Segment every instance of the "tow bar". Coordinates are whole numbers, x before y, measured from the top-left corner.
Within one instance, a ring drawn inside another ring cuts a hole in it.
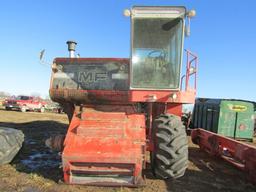
[[[226,137],[207,131],[199,128],[197,129],[192,130],[191,134],[192,142],[195,144],[199,145],[200,149],[204,150],[212,156],[220,157],[221,158],[230,163],[239,169],[245,172],[246,172],[248,180],[254,184],[255,186],[256,184],[256,147],[247,144],[230,138]]]

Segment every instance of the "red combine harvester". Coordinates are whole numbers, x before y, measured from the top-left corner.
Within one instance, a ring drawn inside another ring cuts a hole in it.
[[[183,7],[134,7],[130,10],[125,10],[124,15],[131,17],[131,59],[115,58],[76,58],[75,53],[76,42],[68,41],[70,58],[57,58],[53,61],[50,91],[51,98],[63,106],[70,119],[70,124],[64,141],[62,157],[64,176],[64,182],[74,184],[80,184],[118,186],[138,186],[144,183],[142,171],[146,164],[146,151],[150,151],[150,157],[152,169],[155,176],[163,179],[183,177],[188,164],[188,145],[186,133],[180,118],[182,111],[182,104],[194,103],[196,91],[196,81],[197,59],[196,55],[186,50],[187,60],[185,75],[181,77],[182,67],[184,33],[189,33],[189,25],[185,28],[185,22],[186,18],[189,24],[190,18],[195,15],[195,11],[188,11]],[[181,90],[181,84],[186,85]]]

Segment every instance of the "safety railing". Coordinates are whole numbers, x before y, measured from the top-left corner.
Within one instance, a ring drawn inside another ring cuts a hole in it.
[[[198,63],[198,59],[197,55],[188,50],[185,49],[186,55],[186,74],[182,76],[181,81],[181,91],[183,87],[182,87],[184,82],[183,81],[185,77],[185,91],[187,91],[190,86],[189,87],[190,78],[193,74],[194,76],[194,88],[196,91],[197,87],[197,73]]]

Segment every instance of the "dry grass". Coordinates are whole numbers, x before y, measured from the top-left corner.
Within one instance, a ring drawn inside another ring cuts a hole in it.
[[[189,166],[185,176],[175,181],[166,181],[155,179],[151,173],[150,169],[146,170],[147,184],[144,188],[110,188],[79,186],[66,185],[62,181],[62,171],[58,166],[54,167],[48,167],[51,165],[46,165],[37,169],[32,170],[22,163],[22,160],[27,160],[33,153],[45,153],[47,156],[46,160],[42,157],[35,160],[38,162],[43,162],[52,158],[55,162],[60,160],[56,157],[58,153],[48,153],[47,149],[44,145],[44,139],[45,139],[52,134],[65,133],[66,129],[68,125],[68,121],[65,115],[47,113],[43,114],[30,112],[26,113],[0,110],[0,126],[14,127],[23,131],[25,135],[25,142],[21,151],[11,165],[0,166],[0,192],[11,192],[15,191],[22,192],[42,192],[46,191],[59,192],[98,192],[102,191],[109,192],[154,192],[177,191],[205,191],[209,192],[214,191],[256,191],[254,186],[246,182],[244,174],[223,161],[211,158],[203,152],[200,151],[197,146],[193,145],[190,140],[190,146],[189,150],[190,156]]]

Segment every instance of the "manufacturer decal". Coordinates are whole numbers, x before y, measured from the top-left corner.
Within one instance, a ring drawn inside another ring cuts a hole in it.
[[[237,112],[243,112],[247,110],[247,106],[239,105],[231,105],[229,106],[230,110]]]
[[[95,82],[107,80],[108,77],[106,72],[89,71],[88,71],[84,72],[79,72],[78,75],[78,81],[81,83],[95,83]]]

